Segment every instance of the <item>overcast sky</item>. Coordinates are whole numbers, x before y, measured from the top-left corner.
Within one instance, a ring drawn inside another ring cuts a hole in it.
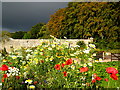
[[[55,12],[56,11],[61,8],[67,7],[68,2],[2,2],[2,30],[6,30],[11,32],[20,31],[29,31],[31,27],[40,22],[44,22],[47,23],[50,17],[50,15],[54,14]]]

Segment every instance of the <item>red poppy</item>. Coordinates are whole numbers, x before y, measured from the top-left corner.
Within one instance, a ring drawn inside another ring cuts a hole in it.
[[[103,79],[108,82],[108,78]]]
[[[80,67],[80,72],[84,72],[88,71],[88,67],[82,67],[81,69]]]
[[[67,65],[71,65],[73,61],[71,60],[73,59],[68,59],[65,64]]]
[[[67,76],[67,72],[65,71],[63,72],[65,77]]]
[[[96,81],[96,79],[94,79],[93,78],[92,83],[95,83]]]
[[[57,64],[53,67],[57,70],[60,70],[60,66],[61,65]]]
[[[97,76],[95,79],[99,81],[102,79],[103,78],[101,78]]]
[[[116,69],[112,67],[107,67],[109,68],[106,68],[107,73],[113,74],[117,74],[118,73],[118,69],[117,71]]]
[[[16,79],[20,79],[20,77],[18,76],[16,76]]]
[[[8,69],[8,66],[4,64],[3,64],[1,68],[0,66],[0,70],[5,71],[9,70]]]
[[[6,78],[7,78],[7,74],[3,74],[3,77]]]
[[[118,80],[118,76],[115,74],[111,74],[110,77],[115,80]]]
[[[67,64],[62,63],[62,67],[63,67]]]

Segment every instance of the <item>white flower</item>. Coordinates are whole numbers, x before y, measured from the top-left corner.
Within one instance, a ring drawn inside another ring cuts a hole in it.
[[[95,48],[95,45],[93,44],[89,44],[90,47]]]
[[[105,54],[107,55],[111,55],[111,53],[106,52]]]
[[[99,62],[102,62],[103,61],[102,58],[99,58]]]
[[[64,36],[64,39],[66,39],[68,38]]]
[[[55,46],[54,44],[51,45],[53,49]]]
[[[32,52],[32,50],[28,49],[24,51],[28,52]]]
[[[88,64],[84,64],[83,67],[86,67],[87,65]]]
[[[75,69],[75,66],[73,65],[70,67],[73,69]]]
[[[48,50],[52,50],[53,49],[49,47]]]
[[[14,55],[10,56],[13,58],[11,59],[16,59],[18,57]]]
[[[83,83],[82,83],[83,86],[87,85]]]
[[[89,61],[92,61],[92,58],[88,58]]]
[[[40,52],[40,55],[43,55],[43,52]]]
[[[7,73],[7,77],[11,76],[11,73]]]
[[[70,54],[70,56],[76,56],[74,54]]]
[[[91,56],[96,56],[96,53],[95,53]]]
[[[89,53],[90,50],[89,49],[87,50],[82,51],[85,53]]]
[[[0,86],[2,86],[2,83],[0,83]]]
[[[79,45],[75,45],[74,47],[81,47]]]
[[[88,63],[89,66],[92,66],[92,63]]]

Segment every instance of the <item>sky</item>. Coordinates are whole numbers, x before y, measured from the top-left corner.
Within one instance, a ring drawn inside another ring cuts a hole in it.
[[[68,2],[2,2],[2,30],[5,30],[10,32],[21,31],[28,31],[30,30],[32,26],[36,25],[38,23],[42,22],[47,23],[49,21],[50,17],[50,15],[54,14],[58,9],[62,8],[67,7]]]

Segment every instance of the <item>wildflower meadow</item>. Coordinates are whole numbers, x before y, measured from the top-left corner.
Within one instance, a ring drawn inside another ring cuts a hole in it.
[[[13,51],[6,54],[0,54],[0,58],[2,62],[0,64],[1,82],[1,88],[4,90],[15,90],[34,89],[38,90],[41,88],[82,88],[86,89],[99,88],[105,89],[103,88],[119,88],[119,72],[118,63],[117,61],[109,62],[103,62],[103,60],[99,58],[100,59],[96,58],[96,56],[97,50],[95,45],[93,44],[89,44],[86,48],[82,49],[81,50],[79,45],[77,45],[72,47],[65,44],[61,44],[59,40],[60,39],[54,38],[56,37],[50,36],[54,39],[52,39],[51,38],[49,42],[44,42],[40,45],[36,47],[26,48],[22,48],[17,50],[13,50]]]

